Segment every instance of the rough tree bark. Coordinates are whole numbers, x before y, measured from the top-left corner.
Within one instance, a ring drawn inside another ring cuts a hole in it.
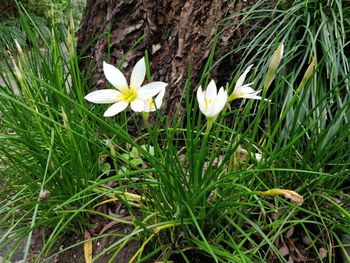
[[[86,61],[81,64],[83,71],[88,63],[93,62],[92,75],[93,81],[99,88],[103,88],[106,83],[102,70],[102,61],[107,59],[108,37],[105,33],[110,29],[110,41],[109,45],[112,64],[117,64],[137,40],[144,36],[144,41],[129,53],[123,66],[125,72],[129,74],[132,67],[139,58],[143,56],[145,50],[148,50],[150,55],[151,71],[153,79],[164,81],[168,83],[167,92],[167,99],[163,108],[169,115],[173,115],[180,98],[184,90],[188,67],[191,66],[192,81],[195,87],[210,51],[212,41],[223,19],[242,11],[256,2],[255,0],[141,0],[87,0],[87,7],[81,27],[78,33],[78,50],[86,50]],[[213,76],[219,85],[224,85],[227,80],[227,75],[232,73],[238,57],[236,54],[225,56],[235,46],[242,35],[248,32],[249,24],[235,31],[239,16],[225,22],[232,24],[220,36],[215,58],[224,58],[214,67]],[[88,43],[96,36],[101,36],[96,42],[88,48]]]

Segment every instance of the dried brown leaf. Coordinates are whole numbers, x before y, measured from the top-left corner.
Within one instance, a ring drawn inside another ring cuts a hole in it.
[[[279,252],[282,256],[286,256],[289,255],[289,249],[285,246],[281,246],[283,247],[279,248]]]
[[[92,263],[92,242],[90,233],[86,230],[84,232],[84,252],[85,262],[88,263]]]
[[[302,238],[303,243],[306,245],[310,245],[311,243],[309,238],[307,237],[309,236],[304,235]]]
[[[322,246],[319,250],[319,254],[320,253],[322,259],[326,258],[327,256],[327,249],[323,247]]]
[[[290,227],[292,228],[289,228],[285,235],[286,238],[291,238],[292,234],[293,236],[294,231],[294,227]]]

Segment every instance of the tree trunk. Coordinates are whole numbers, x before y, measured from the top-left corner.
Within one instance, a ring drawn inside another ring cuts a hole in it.
[[[166,101],[163,108],[171,117],[177,108],[180,98],[183,94],[189,66],[191,69],[192,83],[191,87],[195,88],[197,84],[211,49],[212,41],[219,30],[226,28],[219,36],[219,40],[215,55],[216,60],[222,58],[212,71],[212,76],[216,81],[218,85],[225,85],[239,57],[235,54],[227,55],[237,44],[242,34],[247,34],[249,25],[234,30],[241,17],[226,19],[224,24],[230,26],[224,27],[223,19],[229,17],[238,12],[242,12],[257,1],[231,0],[159,0],[155,1],[147,0],[88,0],[85,15],[78,33],[78,50],[84,51],[87,61],[82,62],[82,71],[87,70],[87,65],[92,62],[92,70],[93,82],[101,89],[107,83],[102,71],[102,61],[107,60],[109,43],[111,63],[117,65],[125,55],[125,61],[123,65],[123,71],[129,74],[132,67],[144,54],[145,50],[149,50],[152,78],[156,80],[160,80],[168,83]],[[133,45],[143,37],[143,41],[127,53]],[[98,40],[89,46],[93,37],[98,37]],[[107,33],[110,29],[110,41]]]

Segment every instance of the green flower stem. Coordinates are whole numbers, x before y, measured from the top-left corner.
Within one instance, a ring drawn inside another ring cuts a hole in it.
[[[266,76],[264,83],[264,89],[262,90],[267,91],[273,80],[275,76],[276,71],[275,69],[269,68],[267,73]]]
[[[217,117],[208,117],[207,120],[207,125],[206,130],[204,135],[205,137],[205,139],[207,139],[209,135],[209,133],[216,118]]]
[[[272,189],[265,191],[259,191],[256,193],[260,196],[266,197],[267,196],[272,197],[276,196],[281,195],[281,189],[274,188],[276,189]]]
[[[241,147],[239,143],[240,139],[240,137],[241,136],[237,135],[234,140],[234,145],[237,145],[237,147],[233,154],[232,155],[230,159],[231,160],[230,163],[232,163],[232,171],[234,172],[238,171],[239,166],[241,161],[240,162]]]
[[[239,98],[235,92],[232,92],[230,96],[228,97],[227,104],[225,105],[227,105],[231,102],[234,101],[234,100]],[[225,106],[226,109],[228,107],[226,106]],[[227,90],[227,87],[226,88]]]
[[[206,126],[206,130],[204,134],[204,139],[202,143],[200,152],[199,157],[198,167],[197,171],[199,171],[199,175],[198,173],[194,181],[194,190],[201,187],[201,183],[204,177],[204,172],[205,174],[204,168],[203,170],[205,160],[207,155],[207,151],[208,147],[207,146],[209,138],[209,134],[213,125],[214,121],[215,121],[216,117],[208,117],[207,120]]]
[[[156,145],[154,139],[153,135],[154,135],[153,131],[148,120],[149,116],[149,112],[142,112],[142,115],[144,123],[149,135],[149,143],[154,144],[152,145]],[[153,143],[150,142],[153,141]]]
[[[149,112],[142,112],[143,122],[144,120],[145,125],[148,130],[149,132],[150,130],[150,125],[148,121],[149,116]]]

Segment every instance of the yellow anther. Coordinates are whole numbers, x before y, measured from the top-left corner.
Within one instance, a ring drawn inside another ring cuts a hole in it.
[[[210,103],[211,105],[212,99],[205,99],[205,109],[208,109],[209,105]]]
[[[124,88],[122,89],[122,93],[123,99],[124,101],[129,103],[133,101],[137,98],[137,92],[133,89],[131,85],[130,86],[128,90],[128,88]]]

